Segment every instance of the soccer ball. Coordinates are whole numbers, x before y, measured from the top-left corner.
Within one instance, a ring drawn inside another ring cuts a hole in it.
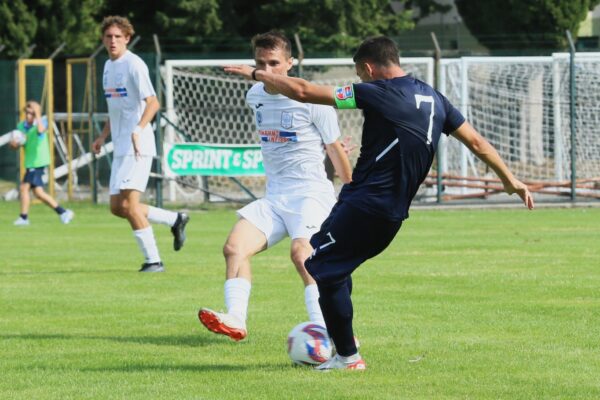
[[[24,145],[26,141],[27,137],[26,136],[22,131],[14,129],[11,133],[11,140],[15,141],[16,143],[20,145]]]
[[[304,322],[294,327],[288,335],[287,344],[288,355],[295,364],[306,365],[318,365],[330,359],[332,355],[332,342],[325,327],[319,324],[311,322]]]

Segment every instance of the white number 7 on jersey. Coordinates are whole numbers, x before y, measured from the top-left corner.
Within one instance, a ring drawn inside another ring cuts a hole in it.
[[[427,96],[415,94],[416,108],[419,109],[422,102],[431,103],[431,110],[429,120],[429,124],[427,134],[427,144],[431,144],[432,138],[432,129],[434,113],[435,108],[433,96]]]

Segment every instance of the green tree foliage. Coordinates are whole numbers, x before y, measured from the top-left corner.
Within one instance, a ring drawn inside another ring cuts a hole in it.
[[[35,54],[42,57],[48,57],[61,43],[66,42],[65,53],[81,55],[89,54],[99,43],[99,31],[93,14],[99,10],[98,0],[27,0],[29,7],[38,20],[38,27],[34,39],[36,46]]]
[[[25,52],[31,41],[37,29],[37,22],[33,14],[27,8],[23,0],[0,0],[0,44],[5,46],[2,56],[10,58],[17,58]]]
[[[219,0],[142,0],[134,1],[112,0],[105,0],[102,9],[102,15],[119,15],[128,17],[132,23],[137,34],[145,38],[149,38],[154,34],[164,37],[186,38],[188,42],[195,43],[205,36],[216,34],[223,26],[218,14]]]
[[[567,45],[567,40],[565,36],[565,30],[569,30],[574,34],[578,31],[579,25],[586,17],[589,9],[600,2],[599,0],[541,0],[533,1],[511,0],[456,0],[456,5],[466,25],[474,36],[485,46],[492,50],[499,49],[564,49]]]
[[[6,55],[10,57],[17,57],[23,55],[28,47],[32,44],[36,45],[32,56],[39,57],[47,57],[65,41],[67,45],[65,51],[75,54],[82,54],[89,53],[98,42],[99,37],[93,15],[99,8],[97,0],[0,0],[0,42],[7,46]]]
[[[221,3],[221,14],[223,21],[232,21],[230,35],[247,38],[255,34],[274,29],[282,30],[291,37],[295,33],[299,33],[307,52],[332,51],[344,54],[356,47],[364,37],[381,34],[395,35],[414,26],[410,12],[394,13],[388,0],[264,0],[250,2],[243,0],[226,0]]]

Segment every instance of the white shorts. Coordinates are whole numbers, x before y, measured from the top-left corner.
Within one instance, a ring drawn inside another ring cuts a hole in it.
[[[310,239],[312,235],[318,231],[322,223],[329,214],[336,201],[334,194],[324,193],[313,193],[306,195],[284,195],[270,196],[254,201],[237,211],[238,216],[242,217],[250,222],[266,235],[269,248],[288,236],[292,239],[303,238]]]
[[[112,162],[109,189],[110,196],[119,194],[121,190],[135,190],[140,192],[144,192],[148,182],[153,160],[153,156],[141,156],[138,160],[133,156],[124,156],[120,157],[115,157]]]

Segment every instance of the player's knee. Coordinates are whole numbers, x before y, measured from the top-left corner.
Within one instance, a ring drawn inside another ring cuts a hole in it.
[[[124,204],[120,203],[112,203],[110,209],[112,214],[119,217],[126,218],[128,214],[128,210],[127,208]]]
[[[231,240],[227,240],[223,247],[222,252],[223,250],[223,256],[226,258],[240,256],[243,254],[243,250],[241,245],[240,244],[236,242]]]
[[[308,257],[309,257],[310,253],[308,255],[304,252],[292,252],[291,257],[291,259],[293,263],[299,271],[305,271],[305,262]]]
[[[290,254],[290,258],[298,270],[305,270],[305,261],[311,256],[312,248],[300,245],[292,246]]]

